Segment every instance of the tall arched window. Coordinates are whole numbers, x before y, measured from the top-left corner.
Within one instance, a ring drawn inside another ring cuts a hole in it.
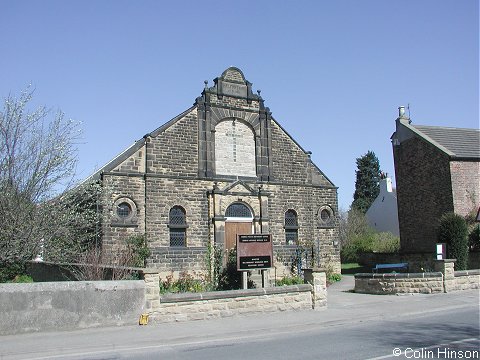
[[[186,231],[187,227],[186,220],[186,212],[181,206],[175,206],[170,209],[169,216],[170,245],[172,247],[186,247]]]
[[[285,236],[286,244],[289,245],[294,245],[297,243],[298,237],[298,219],[297,214],[294,210],[290,209],[285,212]]]

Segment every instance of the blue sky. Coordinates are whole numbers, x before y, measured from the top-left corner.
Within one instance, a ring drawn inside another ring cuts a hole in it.
[[[339,205],[348,210],[354,190],[356,158],[371,150],[378,156],[382,169],[395,178],[390,136],[394,132],[398,106],[410,104],[412,122],[417,124],[473,128],[479,128],[479,5],[477,0],[429,0],[247,1],[86,1],[51,1],[0,0],[0,97],[17,94],[31,82],[36,89],[35,103],[63,110],[68,117],[82,121],[83,137],[79,147],[78,178],[85,178],[141,137],[190,107],[203,88],[204,79],[210,82],[230,66],[239,66],[255,90],[259,89],[274,117],[306,150],[313,152],[312,159],[339,188]]]

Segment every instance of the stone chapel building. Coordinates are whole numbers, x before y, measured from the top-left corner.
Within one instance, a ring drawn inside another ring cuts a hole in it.
[[[337,188],[312,161],[309,154],[281,126],[273,117],[261,96],[252,92],[252,85],[238,68],[229,67],[215,80],[211,88],[205,80],[205,88],[192,106],[157,129],[147,134],[90,177],[99,180],[111,190],[110,220],[103,224],[102,244],[106,251],[114,251],[132,234],[145,234],[147,243],[152,252],[147,264],[165,272],[176,271],[201,271],[206,268],[205,259],[209,243],[225,251],[235,246],[237,234],[272,233],[276,265],[289,267],[300,244],[316,255],[316,265],[333,267],[336,272],[340,272],[340,260],[338,244]]]

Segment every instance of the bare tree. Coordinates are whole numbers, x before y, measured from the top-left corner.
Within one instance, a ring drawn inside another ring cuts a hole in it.
[[[63,191],[71,185],[76,163],[76,149],[75,144],[80,134],[79,124],[71,120],[67,120],[62,112],[52,112],[43,105],[30,112],[28,108],[33,97],[33,90],[29,87],[17,98],[10,95],[4,100],[3,108],[0,114],[0,267],[30,260],[41,251],[42,246],[49,247],[52,239],[58,238],[58,231],[66,228],[59,224],[71,222],[71,218],[66,221],[69,214],[66,207],[54,207],[59,201],[50,200]],[[64,247],[57,250],[59,254],[70,252]]]

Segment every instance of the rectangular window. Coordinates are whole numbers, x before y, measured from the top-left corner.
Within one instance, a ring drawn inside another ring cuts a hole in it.
[[[295,245],[297,242],[298,237],[298,233],[297,229],[285,229],[285,233],[286,243],[288,245]]]
[[[185,247],[186,245],[186,229],[170,229],[170,246],[173,247]]]

